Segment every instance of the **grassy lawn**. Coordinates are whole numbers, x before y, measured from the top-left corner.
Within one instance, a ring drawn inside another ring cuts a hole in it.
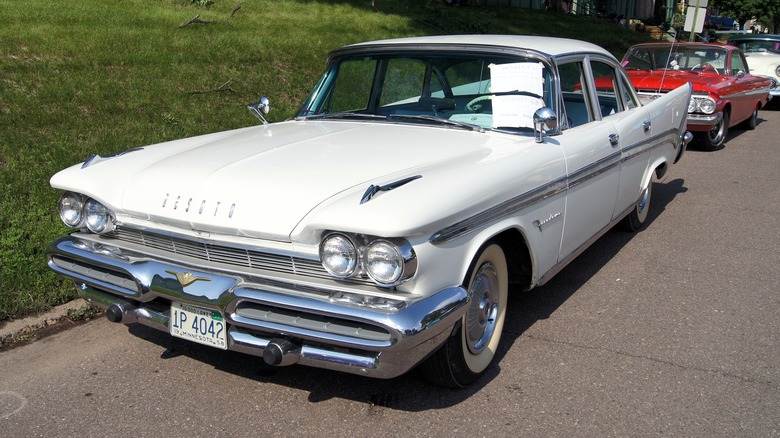
[[[405,36],[460,33],[498,33],[552,35],[582,39],[604,46],[618,57],[630,45],[648,39],[644,36],[595,19],[505,7],[446,7],[436,0],[376,0],[377,12],[368,0],[249,0],[235,11],[238,1],[215,0],[207,7],[204,1],[176,0],[68,0],[0,0],[0,127],[0,321],[43,310],[76,297],[75,287],[47,270],[43,253],[48,244],[66,231],[55,212],[59,193],[48,186],[48,178],[58,170],[84,160],[92,153],[105,154],[156,142],[256,124],[244,106],[266,93],[272,99],[271,121],[290,117],[321,73],[327,51],[338,46],[361,41]],[[199,19],[216,23],[179,26],[199,14]]]

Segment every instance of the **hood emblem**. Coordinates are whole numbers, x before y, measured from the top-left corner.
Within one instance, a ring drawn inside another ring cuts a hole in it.
[[[177,280],[182,286],[182,287],[186,287],[198,281],[211,281],[211,278],[197,276],[189,272],[185,272],[181,273],[171,270],[166,270],[165,272],[175,276]]]

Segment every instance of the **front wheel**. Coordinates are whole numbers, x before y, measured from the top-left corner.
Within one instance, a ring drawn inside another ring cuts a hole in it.
[[[437,384],[447,387],[464,387],[476,381],[487,369],[495,357],[503,328],[508,296],[508,272],[505,254],[498,244],[490,244],[480,253],[465,282],[469,296],[468,308],[458,327],[439,350],[426,360],[421,366],[421,370],[428,379]]]
[[[728,111],[723,111],[721,121],[709,131],[705,133],[696,134],[699,136],[699,143],[703,150],[714,151],[723,148],[725,140],[727,136],[730,120]]]

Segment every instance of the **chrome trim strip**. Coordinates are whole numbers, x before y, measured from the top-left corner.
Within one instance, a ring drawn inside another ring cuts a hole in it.
[[[562,177],[542,186],[538,187],[520,195],[445,228],[435,233],[429,239],[429,243],[438,244],[446,242],[470,233],[474,231],[515,212],[556,195],[566,190],[567,177]]]
[[[621,161],[621,150],[618,150],[607,156],[576,171],[569,174],[568,181],[568,188],[573,188],[619,165]]]
[[[556,195],[595,177],[621,163],[629,160],[645,152],[662,146],[665,138],[671,135],[676,135],[675,129],[670,129],[648,139],[613,153],[597,162],[582,168],[574,172],[568,177],[562,177],[520,195],[445,228],[435,233],[429,239],[429,243],[440,244],[464,236],[527,207]],[[627,151],[631,151],[628,156],[620,157]],[[672,142],[677,147],[677,139]]]

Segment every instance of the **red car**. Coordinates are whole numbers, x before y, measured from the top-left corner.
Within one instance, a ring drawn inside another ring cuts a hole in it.
[[[769,78],[749,74],[747,61],[742,51],[735,47],[723,44],[666,42],[632,45],[621,61],[641,99],[653,99],[686,83],[692,83],[693,91],[688,110],[687,129],[692,132],[701,148],[708,150],[721,149],[730,127],[740,124],[747,129],[754,129],[757,123],[758,111],[764,107],[771,98],[769,91],[772,83]]]

